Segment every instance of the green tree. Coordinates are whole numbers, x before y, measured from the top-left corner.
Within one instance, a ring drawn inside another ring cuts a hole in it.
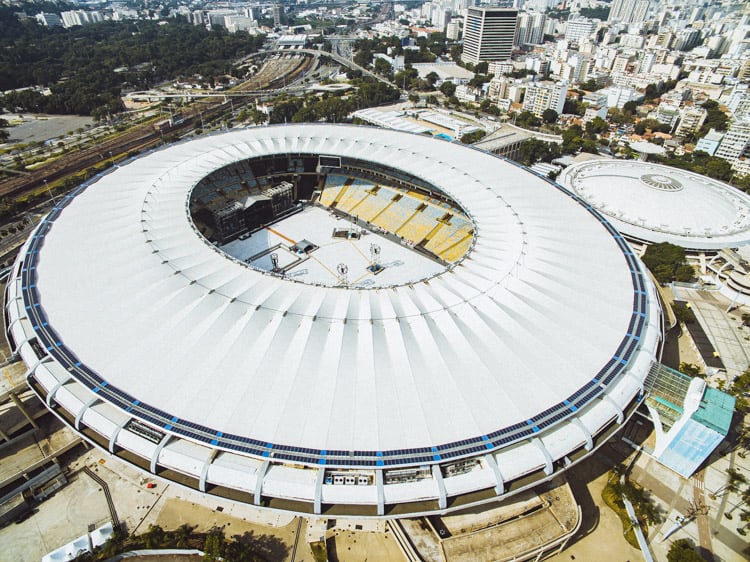
[[[194,527],[187,524],[184,524],[178,527],[174,533],[175,544],[176,548],[184,548],[188,546],[188,542],[192,534]]]
[[[673,311],[678,322],[687,324],[694,323],[696,319],[692,309],[687,306],[687,303],[680,301],[675,301],[671,303]]]
[[[578,125],[573,125],[562,132],[562,136],[563,140],[562,145],[562,149],[563,153],[568,154],[576,153],[582,148],[584,143],[583,134],[583,129]]]
[[[689,539],[678,539],[680,540],[673,541],[667,554],[667,562],[704,562],[703,557],[698,554],[694,549],[692,544]]]
[[[219,528],[215,527],[210,530],[205,539],[204,550],[204,561],[217,561],[221,559],[224,553],[225,547],[225,539],[223,531]]]
[[[710,177],[721,180],[729,180],[732,175],[732,168],[730,163],[725,159],[716,157],[712,157],[707,163],[705,167],[705,174]]]
[[[601,89],[604,87],[601,85],[599,85],[595,79],[590,79],[580,84],[580,88],[584,90],[589,92],[593,92]]]
[[[532,128],[537,127],[541,125],[541,120],[533,113],[529,111],[523,111],[519,114],[518,114],[514,122],[518,126],[524,128]]]
[[[750,394],[750,369],[746,369],[742,374],[735,378],[727,390],[728,393],[734,396],[736,400],[735,405],[735,409],[743,414],[750,411],[750,403],[749,403],[746,395]]]
[[[488,62],[484,61],[477,63],[474,68],[475,73],[480,74],[487,74],[488,70]]]
[[[486,135],[486,131],[482,130],[478,130],[473,132],[464,134],[459,140],[465,144],[472,144],[478,141]]]
[[[607,122],[603,119],[599,117],[595,117],[594,119],[586,123],[585,128],[586,136],[590,138],[594,138],[598,134],[604,133],[608,130],[608,126]]]
[[[553,109],[549,108],[544,110],[542,114],[542,120],[546,123],[551,124],[556,122],[558,117],[558,113]]]
[[[375,73],[379,74],[385,77],[390,80],[393,76],[393,68],[391,64],[386,60],[382,58],[374,58],[374,69]]]
[[[655,119],[643,119],[634,125],[634,132],[639,135],[643,135],[647,130],[651,130],[653,132],[660,132],[669,133],[671,130],[671,126],[663,124]]]
[[[678,269],[682,266],[686,265],[685,250],[678,246],[666,242],[654,244],[648,246],[643,256],[643,261],[660,284],[665,284],[675,279]],[[681,270],[681,276],[684,276],[684,270]]]
[[[160,526],[156,525],[149,525],[147,532],[143,534],[142,538],[147,549],[151,549],[155,548],[162,547],[165,537],[165,532]]]
[[[520,146],[520,156],[519,161],[525,165],[529,166],[539,161],[550,162],[561,155],[560,146],[556,143],[549,143],[535,138],[531,138],[523,142]]]
[[[441,93],[447,97],[451,97],[455,94],[456,86],[453,82],[445,81],[440,85],[439,89]]]
[[[696,377],[705,376],[700,367],[692,363],[680,362],[678,369],[681,372],[692,377]]]

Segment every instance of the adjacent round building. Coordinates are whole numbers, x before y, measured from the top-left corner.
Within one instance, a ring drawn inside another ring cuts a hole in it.
[[[69,194],[41,222],[20,253],[5,292],[9,342],[28,365],[28,383],[59,417],[95,445],[155,475],[217,496],[302,513],[388,517],[448,511],[510,495],[551,478],[596,450],[635,410],[659,348],[662,318],[652,284],[625,240],[597,210],[557,184],[480,150],[419,135],[355,126],[308,124],[240,130],[183,142],[134,159]]]
[[[648,243],[667,242],[695,251],[713,251],[745,245],[750,242],[750,196],[722,182],[684,170],[646,162],[603,159],[584,162],[566,168],[559,177],[560,183],[575,193],[601,213],[621,232],[633,241]]]

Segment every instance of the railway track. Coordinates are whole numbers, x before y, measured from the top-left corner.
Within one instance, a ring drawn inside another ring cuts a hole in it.
[[[151,123],[139,126],[116,137],[57,159],[36,169],[24,176],[14,176],[0,180],[0,197],[9,196],[19,196],[39,188],[46,182],[52,182],[73,174],[107,160],[110,153],[119,155],[133,151],[149,149],[162,142],[162,133],[154,129]],[[247,97],[232,97],[233,103],[246,103],[257,95],[258,90],[275,88],[289,81],[294,81],[312,66],[313,58],[309,56],[296,59],[286,59],[267,61],[255,76],[232,91],[233,94],[247,92]],[[183,122],[170,128],[168,134],[183,134],[193,129],[201,120],[210,121],[226,110],[225,101],[210,101],[200,109],[189,106],[183,110]]]

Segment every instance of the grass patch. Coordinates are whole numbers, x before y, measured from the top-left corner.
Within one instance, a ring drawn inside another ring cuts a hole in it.
[[[631,522],[620,496],[614,488],[610,480],[602,491],[602,498],[607,506],[611,508],[617,515],[620,519],[623,527],[624,537],[629,544],[635,548],[640,550]],[[646,528],[643,533],[647,533]]]

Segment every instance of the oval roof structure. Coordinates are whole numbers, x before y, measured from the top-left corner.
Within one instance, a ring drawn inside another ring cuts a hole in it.
[[[694,173],[666,166],[639,161],[605,160],[594,160],[572,166],[564,170],[558,180],[601,212],[625,235],[645,242],[667,242],[693,250],[715,250],[747,244],[750,240],[750,197],[725,183]]]
[[[45,220],[23,250],[10,284],[12,337],[36,381],[57,401],[64,399],[76,421],[100,426],[111,447],[123,440],[131,417],[158,431],[209,448],[284,463],[349,467],[417,466],[500,451],[511,445],[530,446],[534,438],[544,453],[509,456],[503,473],[506,480],[557,459],[592,439],[614,416],[619,421],[642,387],[658,345],[660,318],[652,286],[626,242],[601,216],[559,186],[516,165],[465,146],[404,133],[353,126],[299,125],[242,130],[185,142],[138,158],[69,196]],[[253,268],[213,247],[194,227],[187,209],[191,190],[204,176],[232,162],[270,154],[335,155],[386,165],[436,186],[458,203],[474,223],[474,242],[465,257],[437,274],[402,285],[370,288],[340,287],[301,283]],[[152,459],[152,471],[165,452],[128,442],[122,446]],[[82,388],[67,395],[74,382]],[[205,467],[201,479],[213,476]]]

